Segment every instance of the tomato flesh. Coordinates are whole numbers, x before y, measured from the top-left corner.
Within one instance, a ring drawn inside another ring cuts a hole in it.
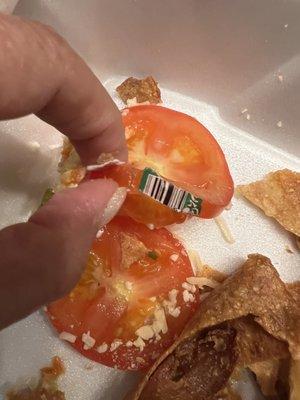
[[[67,332],[76,336],[76,341],[71,345],[87,357],[103,364],[121,369],[137,370],[149,367],[160,354],[173,343],[197,308],[199,301],[198,292],[192,294],[193,300],[189,301],[184,300],[182,284],[193,272],[187,253],[178,240],[174,238],[170,232],[163,228],[153,230],[126,217],[118,216],[105,227],[102,236],[95,241],[91,250],[87,267],[78,284],[68,296],[52,303],[47,307],[51,322],[59,332]],[[137,330],[147,325],[154,327],[157,310],[165,315],[167,324],[167,332],[160,332],[144,342],[144,347],[137,346]],[[84,348],[82,336],[86,332],[97,341],[91,349]],[[172,307],[177,308],[176,315],[169,309],[171,292],[177,291],[176,300]],[[107,347],[106,351],[96,351],[100,345],[103,350]]]
[[[229,203],[233,194],[234,185],[222,150],[217,142],[207,129],[195,119],[185,114],[164,107],[152,105],[141,105],[125,109],[122,114],[126,134],[130,165],[120,166],[112,166],[103,170],[91,172],[89,176],[93,179],[107,177],[111,177],[121,185],[129,188],[128,196],[121,211],[121,215],[127,215],[139,222],[150,224],[159,227],[182,222],[187,218],[187,214],[179,213],[145,195],[138,190],[142,172],[148,166],[168,181],[202,199],[201,209],[198,216],[202,218],[211,218],[217,216]]]

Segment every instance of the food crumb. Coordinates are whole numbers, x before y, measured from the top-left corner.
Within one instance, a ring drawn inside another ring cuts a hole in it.
[[[286,252],[293,254],[294,253],[290,247],[289,245],[285,245],[285,248]]]
[[[151,75],[143,79],[139,79],[132,77],[127,79],[120,85],[115,89],[124,103],[128,106],[132,106],[138,104],[144,103],[153,104],[161,103],[161,95],[160,90],[156,81]]]
[[[284,28],[288,28],[288,24],[286,24],[285,23]]]
[[[282,121],[278,121],[277,123],[277,127],[281,128],[283,124],[282,125]]]
[[[241,110],[241,114],[243,114],[247,112],[249,110],[247,108],[243,108],[245,109]]]
[[[251,117],[249,113],[246,114],[246,119],[249,120],[251,119]]]
[[[284,79],[282,74],[278,74],[277,76],[279,81],[282,82],[283,82],[283,78]]]

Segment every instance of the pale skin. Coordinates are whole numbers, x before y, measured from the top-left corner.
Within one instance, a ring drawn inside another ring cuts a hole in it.
[[[127,153],[123,128],[119,111],[99,81],[86,64],[63,39],[50,28],[39,23],[0,14],[0,121],[33,113],[56,128],[68,137],[76,148],[84,164],[94,164],[101,153],[112,153],[121,160],[126,160]],[[101,227],[104,208],[119,186],[114,182],[107,179],[84,183],[77,188],[65,190],[54,196],[47,204],[32,215],[28,222],[10,226],[0,231],[0,329],[26,316],[41,306],[68,293],[77,282],[85,265],[89,249],[97,231]]]

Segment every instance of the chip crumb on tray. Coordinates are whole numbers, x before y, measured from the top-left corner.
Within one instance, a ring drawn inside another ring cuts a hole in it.
[[[60,358],[56,356],[52,360],[50,366],[42,368],[40,371],[40,378],[38,383],[36,387],[31,387],[27,386],[17,390],[12,388],[7,394],[7,400],[65,400],[66,398],[64,393],[58,389],[57,381],[60,376],[64,374],[65,370],[64,366]]]
[[[162,102],[161,97],[161,93],[157,83],[151,75],[143,79],[139,79],[132,77],[127,79],[120,85],[115,89],[122,100],[126,105],[134,105],[134,103],[139,103],[137,104],[148,102],[151,104],[157,104]]]

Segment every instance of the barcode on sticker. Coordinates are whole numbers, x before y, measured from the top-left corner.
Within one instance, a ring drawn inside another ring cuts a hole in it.
[[[143,172],[141,180],[139,186],[139,190],[146,195],[178,212],[190,213],[196,215],[198,215],[201,209],[202,199],[198,198],[194,196],[190,193],[182,189],[177,187],[163,178],[159,176],[156,172],[149,168],[145,168]]]

